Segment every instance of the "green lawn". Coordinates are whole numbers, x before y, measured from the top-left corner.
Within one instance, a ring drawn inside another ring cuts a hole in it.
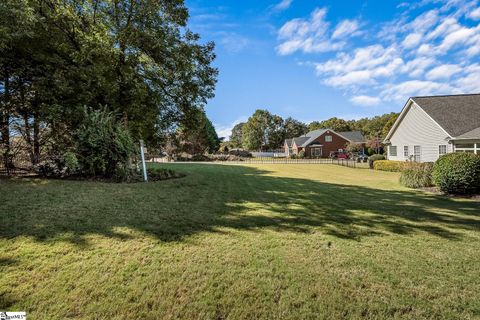
[[[196,164],[161,165],[186,173],[186,178],[146,184],[114,184],[74,181],[42,180],[0,180],[0,310],[25,310],[29,319],[250,319],[393,318],[464,319],[480,317],[480,202],[436,196],[403,188],[398,183],[398,174],[328,165],[286,165],[282,164],[239,166]]]

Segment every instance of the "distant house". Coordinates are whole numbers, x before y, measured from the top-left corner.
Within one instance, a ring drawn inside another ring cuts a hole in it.
[[[399,117],[388,134],[384,142],[387,146],[387,155],[389,159],[403,161],[408,159],[419,162],[434,162],[443,154],[454,152],[467,152],[480,154],[480,94],[467,94],[465,95],[431,96],[425,97],[413,97],[408,100]]]
[[[286,156],[297,155],[300,151],[304,151],[306,157],[329,157],[330,153],[334,151],[342,151],[350,143],[356,143],[361,144],[364,148],[365,140],[361,132],[357,131],[343,132],[336,132],[330,129],[318,129],[310,132],[303,136],[297,137],[290,139],[286,139],[284,145]]]

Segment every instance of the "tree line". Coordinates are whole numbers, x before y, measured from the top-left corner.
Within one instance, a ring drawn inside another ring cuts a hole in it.
[[[397,118],[399,113],[389,113],[369,118],[367,117],[356,120],[346,120],[335,117],[321,121],[314,121],[308,124],[301,122],[290,117],[285,119],[266,110],[258,109],[247,120],[234,126],[228,144],[228,148],[242,148],[248,150],[256,151],[277,150],[283,148],[284,141],[286,139],[300,136],[317,129],[331,129],[338,132],[353,131],[360,131],[367,138],[367,147],[376,148],[385,137]]]
[[[34,165],[43,153],[60,154],[71,148],[75,142],[74,134],[85,121],[86,110],[103,110],[114,115],[115,120],[125,125],[133,140],[144,139],[150,146],[165,144],[171,136],[184,137],[189,128],[195,127],[198,131],[188,134],[197,134],[210,145],[219,143],[210,141],[212,127],[203,110],[204,105],[214,94],[218,70],[211,65],[215,58],[213,42],[201,43],[199,35],[190,31],[187,26],[189,14],[183,0],[2,0],[0,4],[0,94],[0,156],[7,158],[12,154],[15,141],[20,138]]]

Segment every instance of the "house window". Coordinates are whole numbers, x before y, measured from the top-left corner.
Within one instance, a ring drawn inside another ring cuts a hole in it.
[[[325,141],[328,142],[332,142],[332,136],[331,135],[327,135],[326,137],[325,135]]]
[[[439,155],[442,156],[440,155],[445,155],[447,152],[447,146],[445,145],[439,145]]]
[[[419,145],[415,145],[417,146],[414,146],[414,161],[416,162],[420,162],[421,158],[421,147]]]
[[[397,156],[397,146],[389,146],[389,155],[392,156]]]
[[[312,153],[313,156],[320,157],[322,154],[322,148],[313,148],[311,153]]]
[[[409,146],[404,146],[404,157],[407,158],[409,157]]]

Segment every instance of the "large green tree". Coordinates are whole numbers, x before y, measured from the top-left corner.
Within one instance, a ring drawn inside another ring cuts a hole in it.
[[[256,110],[252,116],[248,120],[242,128],[242,143],[244,148],[248,150],[259,150],[257,151],[274,150],[280,148],[283,144],[285,137],[284,121],[280,116],[272,114],[266,110]]]
[[[309,124],[308,129],[311,131],[318,129],[331,129],[335,131],[340,132],[350,131],[351,129],[350,125],[346,120],[337,118],[338,117],[334,117],[323,121],[314,121]]]
[[[172,131],[185,118],[191,116],[191,109],[202,109],[208,99],[213,97],[218,71],[210,65],[215,57],[213,43],[201,43],[198,35],[187,29],[188,11],[182,0],[5,0],[0,3],[0,121],[1,143],[8,146],[12,121],[17,123],[18,128],[26,138],[30,137],[33,152],[38,154],[41,141],[40,130],[47,131],[51,139],[64,140],[65,135],[76,130],[84,115],[83,111],[84,105],[99,109],[105,107],[126,123],[131,133],[136,139],[143,138],[152,143],[159,143],[165,132]]]
[[[284,123],[285,137],[288,138],[298,137],[307,133],[308,129],[307,125],[302,122],[292,118],[293,117],[288,117],[290,118],[285,119]]]
[[[232,132],[229,140],[231,148],[241,148],[243,144],[243,128],[245,124],[246,123],[242,122],[237,124],[233,127]]]

